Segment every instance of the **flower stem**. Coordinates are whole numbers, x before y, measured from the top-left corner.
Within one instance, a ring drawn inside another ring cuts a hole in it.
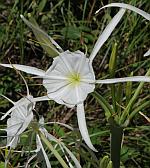
[[[111,144],[110,148],[111,152],[111,160],[113,164],[113,168],[120,168],[120,153],[122,144],[123,134],[124,130],[123,132],[123,127],[120,126],[116,124],[116,123],[112,117],[110,117],[109,120],[110,125],[111,139]]]

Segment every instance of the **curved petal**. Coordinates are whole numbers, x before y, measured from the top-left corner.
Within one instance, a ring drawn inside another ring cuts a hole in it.
[[[90,63],[92,63],[93,60],[100,49],[107,39],[108,39],[112,32],[115,28],[121,19],[125,12],[125,9],[120,9],[120,11],[114,16],[110,22],[106,27],[102,33],[99,37],[95,45],[89,58],[90,59]]]
[[[6,99],[13,104],[15,104],[15,102],[14,102],[10,99],[9,98],[2,94],[0,94],[0,96],[4,97]]]
[[[87,128],[85,116],[84,106],[83,103],[82,104],[78,104],[77,107],[77,117],[78,121],[79,129],[81,133],[82,137],[89,148],[96,152],[97,152],[97,151],[92,144],[92,142],[91,142]]]
[[[0,65],[5,67],[14,68],[21,71],[31,74],[41,76],[45,76],[45,71],[42,70],[35,67],[28,66],[17,64],[0,64]]]
[[[124,82],[132,81],[135,82],[150,82],[150,77],[146,76],[136,76],[132,77],[128,77],[120,78],[108,79],[100,80],[96,80],[96,83],[107,84]]]
[[[108,7],[119,7],[123,8],[128,9],[137,13],[144,17],[145,19],[150,20],[150,14],[149,14],[142,10],[138,8],[128,4],[122,3],[112,3],[107,5],[106,5],[101,8],[97,11],[95,12],[97,13],[102,9]]]
[[[150,49],[143,55],[145,56],[149,56],[150,54]]]

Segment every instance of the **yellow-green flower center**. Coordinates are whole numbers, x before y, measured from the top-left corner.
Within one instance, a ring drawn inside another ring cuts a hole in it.
[[[72,73],[68,76],[68,80],[70,84],[74,86],[79,84],[81,79],[81,77],[79,73]]]

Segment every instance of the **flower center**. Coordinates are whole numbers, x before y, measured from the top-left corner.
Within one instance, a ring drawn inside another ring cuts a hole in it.
[[[72,73],[68,76],[68,80],[70,84],[74,85],[74,86],[79,84],[81,80],[81,77],[79,73]]]

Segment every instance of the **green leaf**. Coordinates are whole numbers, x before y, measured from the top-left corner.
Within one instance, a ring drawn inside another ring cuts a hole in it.
[[[115,77],[116,65],[117,56],[116,53],[117,47],[117,43],[114,43],[113,46],[110,59],[109,62],[109,70],[110,76],[111,78]],[[111,89],[112,101],[114,112],[118,111],[117,110],[116,105],[116,96],[115,85],[114,84],[110,84]]]
[[[119,123],[121,125],[125,124],[125,126],[127,122],[128,124],[128,121],[129,117],[128,117],[130,113],[132,110],[133,106],[139,95],[143,87],[145,82],[140,82],[140,83],[131,99],[130,100],[128,104],[124,110],[120,118]],[[146,74],[145,76],[150,76],[150,67]]]
[[[74,40],[79,39],[80,39],[81,35],[81,31],[80,28],[72,26],[67,26],[69,27],[65,27],[61,30],[61,34],[68,39]]]
[[[58,152],[52,145],[50,141],[48,141],[48,140],[40,131],[39,133],[40,137],[42,140],[46,145],[52,152],[58,160],[62,166],[64,168],[69,168],[66,163],[63,159]]]
[[[57,49],[61,50],[62,51],[61,47],[49,36],[42,30],[39,27],[34,18],[30,17],[30,21],[32,22],[30,22],[21,15],[22,20],[31,28],[35,36],[39,43],[46,52],[47,52],[49,56],[54,57],[59,55],[59,51]]]
[[[114,43],[112,50],[111,56],[109,62],[109,69],[110,77],[114,77],[116,68],[116,62],[117,58],[115,57],[117,57],[116,53],[117,47],[117,43]]]
[[[131,99],[132,91],[132,81],[131,83],[130,81],[126,83],[126,91],[125,89],[126,93],[125,91],[126,97],[126,104],[128,104],[130,99]],[[133,76],[133,72],[131,72],[130,76]]]
[[[104,109],[106,117],[107,117],[107,119],[110,117],[113,112],[113,111],[110,105],[105,99],[105,98],[100,95],[99,93],[95,92],[91,94],[93,95],[93,96],[98,102],[102,107]]]
[[[113,166],[112,161],[109,161],[107,168],[113,168]]]
[[[0,168],[4,168],[5,167],[5,163],[4,162],[0,162]]]
[[[47,2],[47,0],[41,0],[40,4],[38,6],[38,11],[41,12],[42,12]]]
[[[109,161],[110,160],[108,156],[104,156],[100,162],[100,168],[107,168]]]

